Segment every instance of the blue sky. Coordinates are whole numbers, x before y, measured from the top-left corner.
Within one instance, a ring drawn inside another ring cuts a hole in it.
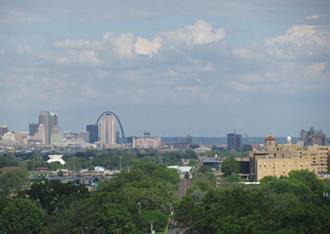
[[[105,1],[59,0],[55,1],[37,0],[0,0],[0,122],[15,130],[27,130],[28,123],[37,121],[39,110],[52,110],[59,114],[61,127],[65,130],[83,130],[86,124],[93,123],[101,111],[110,110],[116,112],[123,122],[127,135],[141,135],[146,130],[155,135],[223,136],[234,129],[241,133],[252,136],[277,135],[298,135],[301,128],[313,126],[330,134],[330,1],[295,0],[251,1],[238,0],[218,1],[209,0],[155,1]]]

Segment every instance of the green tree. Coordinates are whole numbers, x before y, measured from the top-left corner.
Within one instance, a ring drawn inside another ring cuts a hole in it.
[[[239,172],[239,164],[234,157],[230,157],[226,159],[225,159],[221,165],[221,170],[224,174],[224,176],[228,176],[234,173],[234,174],[238,174]]]
[[[28,177],[27,172],[24,168],[16,167],[6,167],[0,169],[0,194],[2,194],[8,196],[16,195],[19,192],[25,189],[27,185],[28,181]]]
[[[95,192],[91,193],[89,197],[78,197],[66,207],[60,207],[51,217],[49,224],[50,231],[53,233],[62,233],[68,230],[73,233],[131,233],[138,234],[147,232],[149,228],[151,219],[154,222],[156,230],[164,230],[167,223],[167,218],[172,210],[172,204],[176,204],[176,196],[178,176],[176,171],[148,160],[141,160],[138,162],[134,162],[133,166],[129,172],[124,171],[112,179],[101,182],[99,186]]]
[[[234,173],[233,173],[229,175],[224,178],[225,180],[225,182],[232,183],[239,182],[240,180],[240,178],[238,174]]]
[[[34,183],[29,190],[25,191],[25,195],[31,199],[35,200],[40,202],[41,206],[46,210],[48,214],[52,214],[58,210],[67,207],[69,203],[75,200],[80,198],[84,198],[88,196],[88,191],[86,187],[82,185],[76,185],[72,183],[62,183],[59,181],[44,181],[46,182]]]
[[[127,209],[123,206],[122,205],[114,204],[109,203],[103,206],[97,216],[97,225],[103,229],[105,233],[131,233],[135,229],[135,225],[133,224],[131,220],[131,216]]]
[[[0,217],[0,229],[2,233],[22,234],[23,233],[34,233],[38,234],[42,233],[46,233],[45,220],[45,216],[43,210],[40,208],[33,202],[31,200],[25,199],[16,198],[16,199],[10,201],[2,211]]]
[[[292,180],[298,181],[302,183],[310,189],[310,190],[315,191],[321,191],[323,187],[322,182],[318,179],[314,173],[307,170],[294,170],[289,173],[289,179]]]
[[[19,165],[18,161],[13,158],[4,156],[1,156],[0,159],[0,168],[7,167],[17,167]]]
[[[323,181],[317,179],[314,174],[306,171],[293,171],[289,177],[283,177],[279,178],[271,177],[264,178],[259,185],[224,184],[219,188],[209,189],[201,196],[200,187],[192,187],[191,189],[175,209],[175,217],[179,224],[189,233],[194,233],[198,234],[207,233],[264,233],[268,234],[275,233],[327,233],[330,228],[330,223],[329,219],[330,211],[330,203],[328,198],[323,196],[321,191],[327,191],[328,187]]]

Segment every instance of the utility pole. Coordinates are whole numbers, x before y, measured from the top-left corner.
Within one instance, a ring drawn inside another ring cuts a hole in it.
[[[141,204],[142,203],[138,202],[139,212],[139,216],[141,216]]]
[[[155,231],[153,229],[153,221],[150,221],[150,234],[155,234]]]

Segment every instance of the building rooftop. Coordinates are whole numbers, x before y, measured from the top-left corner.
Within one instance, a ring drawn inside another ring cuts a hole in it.
[[[266,137],[266,141],[276,141],[276,140],[273,136],[269,135],[271,136]]]

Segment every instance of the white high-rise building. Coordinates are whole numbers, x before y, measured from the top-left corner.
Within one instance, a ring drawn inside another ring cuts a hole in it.
[[[103,147],[108,148],[110,148],[116,145],[116,121],[115,116],[111,114],[112,115],[106,115],[102,117],[99,123],[99,135],[100,143]]]

